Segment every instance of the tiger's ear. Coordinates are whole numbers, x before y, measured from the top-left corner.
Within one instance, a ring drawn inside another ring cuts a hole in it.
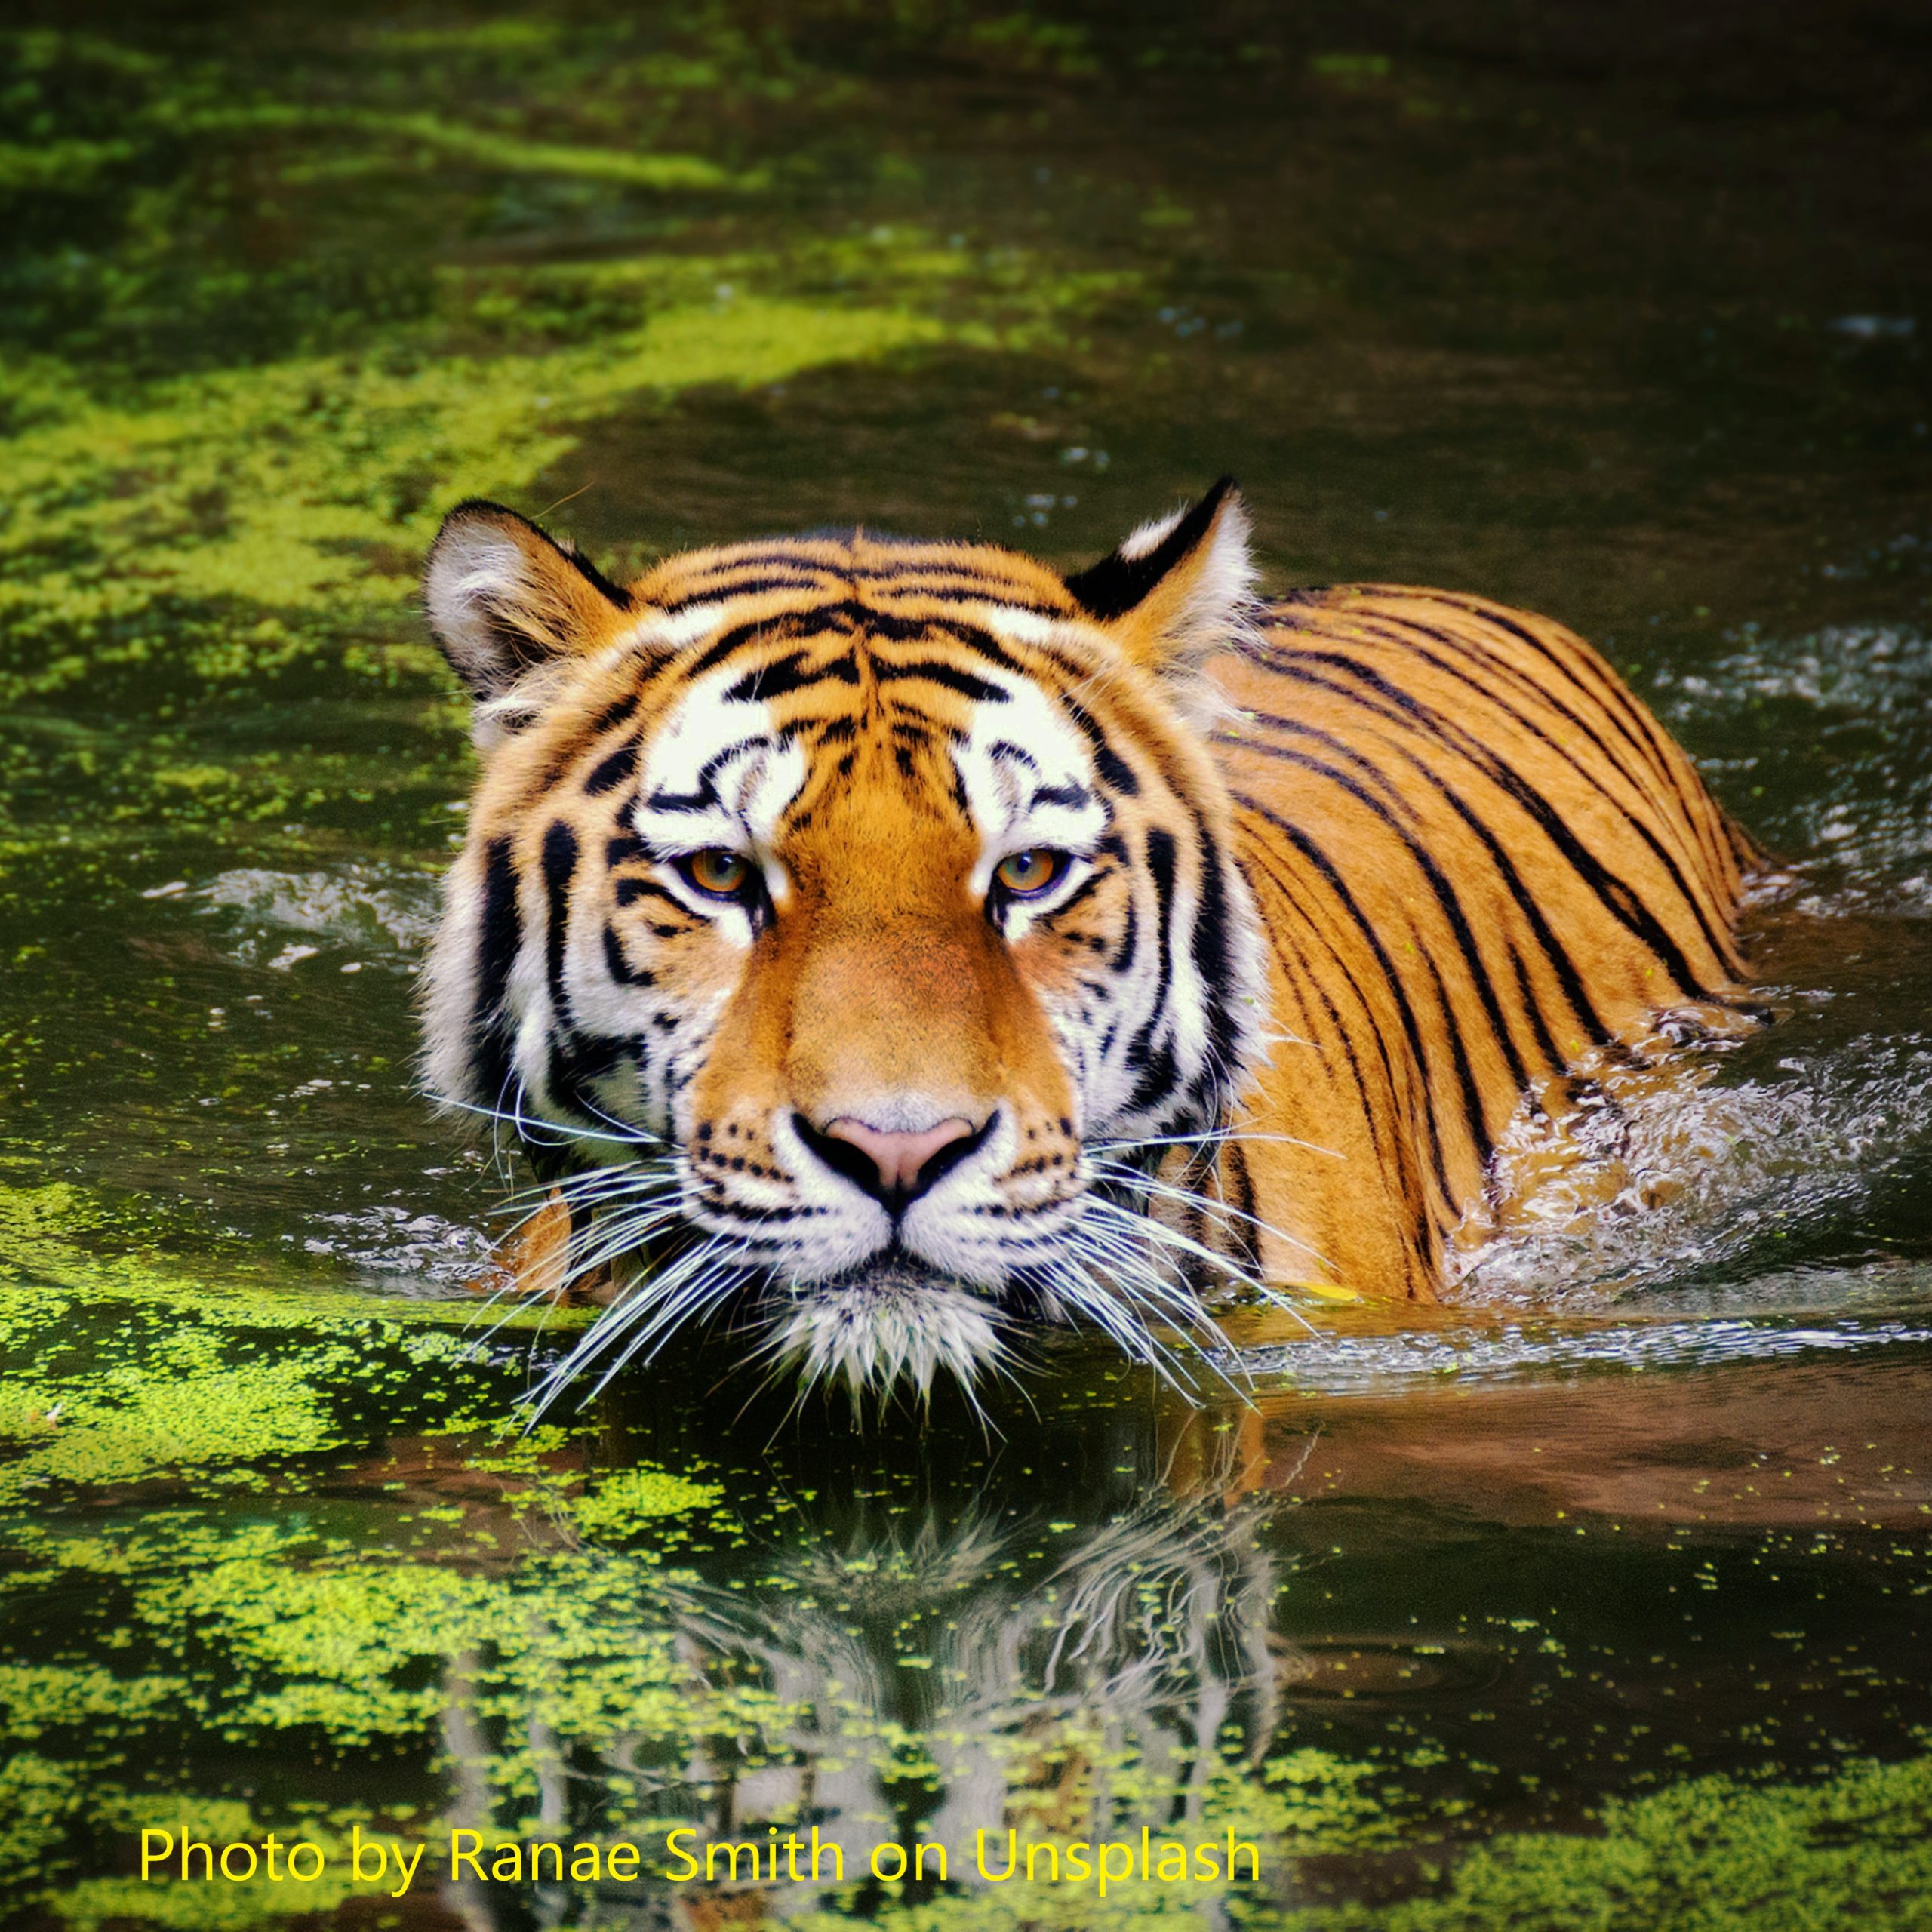
[[[560,657],[582,654],[611,640],[632,608],[632,599],[584,559],[523,517],[497,503],[472,499],[450,512],[428,554],[424,571],[424,602],[432,632],[456,672],[480,703],[500,698],[531,672]]]
[[[1248,548],[1250,520],[1234,481],[1224,476],[1195,504],[1137,529],[1110,556],[1066,580],[1067,587],[1088,614],[1112,635],[1130,660],[1153,672],[1186,673],[1214,651],[1229,646],[1251,627],[1256,574]]]

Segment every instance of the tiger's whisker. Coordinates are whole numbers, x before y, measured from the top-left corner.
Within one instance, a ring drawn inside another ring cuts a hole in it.
[[[1109,1279],[1117,1285],[1112,1291],[1088,1273],[1068,1268],[1053,1270],[1054,1286],[1076,1310],[1108,1334],[1129,1358],[1140,1361],[1177,1394],[1188,1392],[1178,1361],[1140,1319],[1136,1304],[1141,1298],[1120,1279],[1121,1269],[1109,1264],[1111,1258],[1103,1244],[1091,1238],[1094,1230],[1085,1229],[1091,1257],[1107,1269]],[[1136,1257],[1123,1254],[1118,1260],[1130,1264]]]
[[[1148,1216],[1137,1214],[1098,1195],[1089,1197],[1095,1212],[1128,1223],[1164,1246],[1184,1254],[1222,1272],[1238,1285],[1258,1293],[1265,1292],[1263,1285],[1243,1269],[1208,1247]]]
[[[534,1146],[565,1147],[580,1140],[604,1140],[621,1145],[660,1146],[663,1144],[657,1137],[639,1130],[610,1133],[533,1119],[522,1111],[522,1091],[520,1082],[511,1112],[465,1101],[446,1094],[432,1093],[426,1097],[436,1106],[469,1114],[513,1129],[520,1138]]]
[[[1149,1147],[1199,1144],[1213,1146],[1234,1143],[1275,1143],[1291,1145],[1332,1159],[1346,1160],[1346,1154],[1292,1136],[1271,1134],[1251,1134],[1226,1130],[1214,1130],[1197,1134],[1171,1135],[1089,1141],[1086,1145],[1112,1151]]]
[[[654,1334],[678,1327],[691,1309],[689,1290],[708,1270],[723,1247],[724,1238],[717,1236],[681,1259],[602,1315],[562,1361],[551,1370],[537,1392],[530,1414],[533,1423],[601,1355],[605,1355],[634,1329],[641,1329],[615,1364],[608,1369],[584,1400],[593,1400],[620,1367]]]
[[[1300,1249],[1325,1267],[1333,1268],[1327,1257],[1308,1241],[1227,1202],[1149,1177],[1128,1164],[1103,1159],[1093,1164],[1111,1179],[1222,1219],[1238,1220]]]

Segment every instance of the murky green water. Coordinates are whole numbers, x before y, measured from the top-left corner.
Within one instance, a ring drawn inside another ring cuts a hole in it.
[[[1915,10],[1392,8],[993,11],[943,5],[274,11],[27,5],[0,51],[0,422],[8,439],[0,543],[0,1866],[33,1926],[709,1926],[855,1912],[921,1931],[1177,1915],[1212,1927],[1752,1928],[1932,1924],[1932,489],[1924,119],[1932,45]],[[1552,611],[1604,643],[1789,869],[1752,915],[1779,1025],[1625,1105],[1628,1193],[1485,1255],[1447,1310],[1254,1345],[1255,1404],[1175,1408],[1091,1347],[1057,1342],[989,1433],[942,1402],[928,1429],[786,1414],[699,1349],[532,1438],[503,1428],[558,1337],[512,1324],[485,1339],[469,1294],[504,1180],[430,1122],[411,1090],[410,980],[469,780],[461,712],[411,611],[414,564],[443,506],[474,492],[544,512],[615,568],[680,543],[837,521],[1011,538],[1071,563],[1226,468],[1246,485],[1273,583],[1389,577],[1473,587]],[[848,1880],[672,1892],[661,1880],[450,1880],[448,1832],[661,1847],[680,1823],[752,1841],[814,1824],[848,1848]],[[981,1881],[974,1834],[1140,1841],[1255,1844],[1260,1880]],[[308,1838],[327,1861],[314,1881],[141,1881],[143,1828],[226,1841]],[[348,1872],[353,1831],[431,1845],[407,1894]],[[948,1882],[868,1883],[870,1847],[921,1837],[949,1848]]]

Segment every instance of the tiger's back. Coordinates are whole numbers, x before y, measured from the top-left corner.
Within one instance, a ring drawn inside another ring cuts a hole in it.
[[[1219,1193],[1241,1213],[1265,1273],[1429,1300],[1442,1280],[1446,1241],[1482,1199],[1491,1152],[1522,1101],[1594,1048],[1632,1044],[1669,1008],[1733,1004],[1743,970],[1734,936],[1744,876],[1758,857],[1675,743],[1595,650],[1551,620],[1441,591],[1368,584],[1303,592],[1269,607],[1248,648],[1210,666],[1234,711],[1214,740],[1236,808],[1242,858],[1269,938],[1275,1039],[1221,1156]]]

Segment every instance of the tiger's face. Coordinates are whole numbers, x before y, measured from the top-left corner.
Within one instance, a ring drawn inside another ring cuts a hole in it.
[[[970,1380],[1014,1318],[1088,1315],[1125,1340],[1179,1287],[1166,1259],[1138,1254],[1134,1219],[1095,1184],[1113,1168],[1214,1127],[1254,1049],[1261,987],[1256,915],[1231,851],[1229,804],[1198,731],[1200,660],[1238,631],[1248,584],[1241,509],[1225,487],[1069,582],[1010,552],[838,535],[741,545],[670,559],[623,591],[507,510],[472,504],[452,513],[430,556],[427,598],[436,635],[475,694],[485,770],[429,965],[426,1015],[428,1083],[437,1097],[509,1122],[577,1206],[583,1257],[651,1246],[659,1257],[599,1324],[604,1351],[652,1346],[680,1321],[730,1305],[780,1358],[860,1386],[949,1368]]]

